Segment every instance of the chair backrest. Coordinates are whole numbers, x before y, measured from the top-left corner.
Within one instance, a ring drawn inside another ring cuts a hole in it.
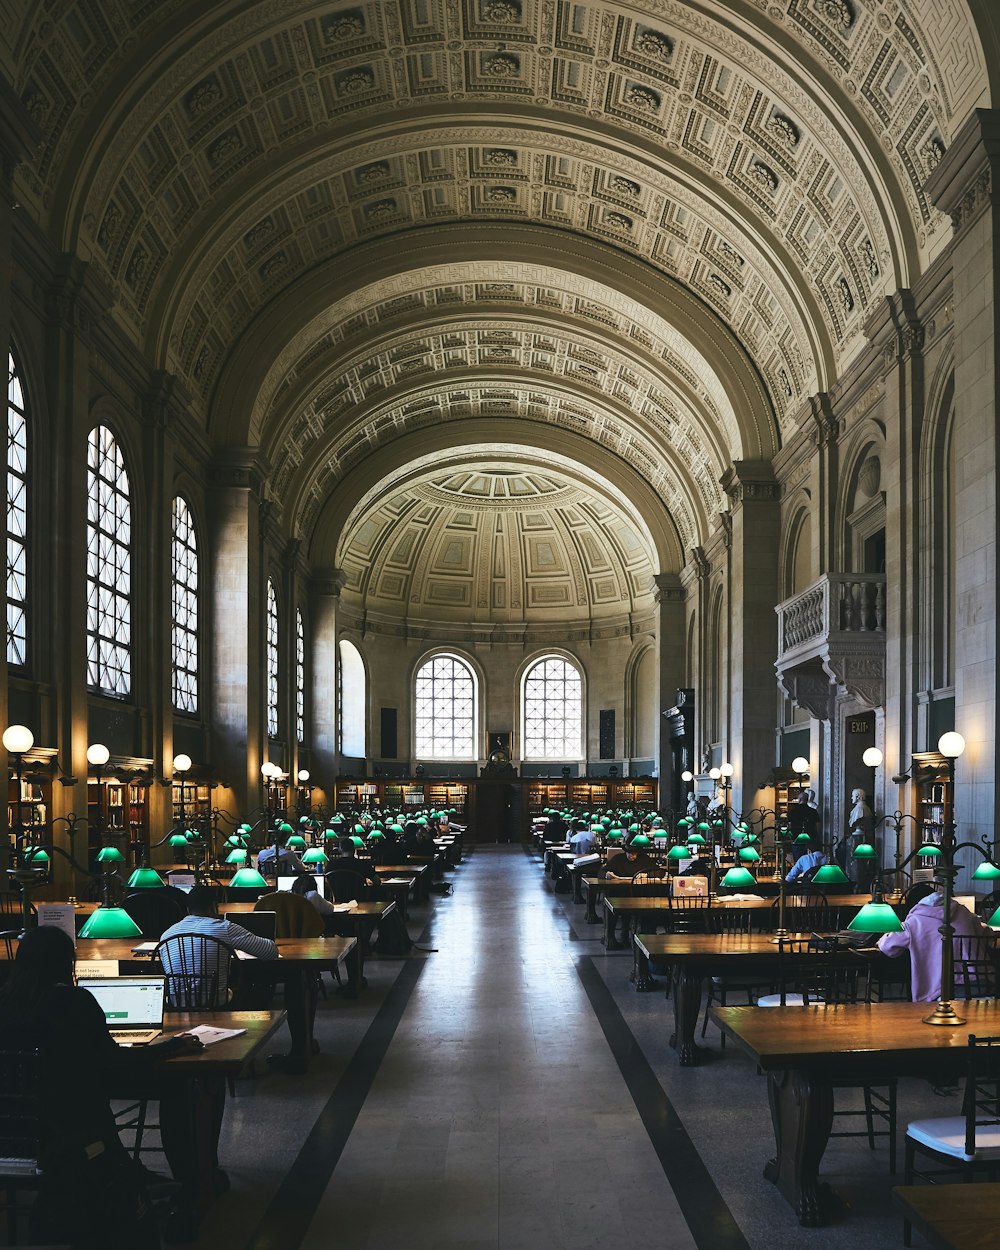
[[[364,877],[361,873],[347,869],[335,869],[326,873],[325,877],[328,887],[328,893],[334,902],[368,901],[368,889]]]
[[[0,1051],[0,1175],[31,1175],[39,1171],[38,1162],[40,1127],[39,1084],[39,1060],[37,1050],[20,1051]]]
[[[836,937],[822,938],[796,936],[778,939],[778,979],[780,1002],[784,1006],[787,994],[800,994],[804,1003],[841,1003],[858,1001],[860,983],[867,986],[864,963],[848,948],[840,945]]]
[[[276,937],[281,938],[306,938],[322,936],[325,928],[322,918],[312,904],[305,898],[289,891],[279,891],[262,896],[255,904],[254,911],[271,911],[276,913]]]
[[[140,929],[144,938],[159,939],[163,932],[185,916],[187,909],[171,894],[167,894],[165,890],[154,889],[133,892],[126,897],[122,905],[125,911]]]
[[[936,892],[937,886],[932,882],[919,882],[907,888],[902,897],[902,908],[904,916],[918,901]]]
[[[1000,954],[997,936],[992,934],[978,934],[969,936],[953,935],[952,942],[955,996],[964,999],[996,997],[998,980],[998,961]]]
[[[836,932],[842,927],[840,909],[827,906],[821,901],[807,896],[787,899],[785,914],[785,929],[794,933],[810,934],[815,932],[826,933]],[[771,908],[771,920],[776,925],[779,913],[778,902],[776,899]]]
[[[209,935],[197,933],[176,934],[158,944],[155,954],[165,973],[167,1005],[172,1009],[187,1011],[208,1011],[221,1009],[227,1006],[229,999],[229,986],[234,952],[232,947]]]
[[[976,1152],[977,1130],[991,1128],[995,1130],[1000,1123],[1000,1036],[983,1037],[970,1034],[968,1038],[969,1060],[964,1100],[965,1128],[965,1154],[973,1158]]]

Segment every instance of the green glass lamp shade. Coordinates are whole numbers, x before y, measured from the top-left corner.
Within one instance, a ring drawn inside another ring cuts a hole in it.
[[[858,932],[877,933],[899,932],[903,930],[903,926],[892,907],[884,902],[869,902],[862,907],[848,926],[849,930]]]
[[[182,848],[187,848],[188,844],[188,837],[184,834],[179,833],[173,835],[169,838],[168,845],[173,848],[177,849]]]
[[[1000,868],[990,860],[985,860],[977,866],[972,875],[972,880],[983,880],[994,881],[1000,878]]]
[[[711,821],[712,828],[717,829],[721,829],[723,826],[723,822],[720,817]]]
[[[339,827],[329,827],[325,830],[324,837],[328,840],[339,838],[340,834]]]
[[[428,821],[426,817],[420,815],[417,819],[416,823],[424,827],[428,826]]]
[[[265,888],[267,883],[263,876],[255,869],[250,867],[244,867],[237,870],[229,883],[229,887],[242,888]]]
[[[795,839],[795,844],[807,844],[811,843],[812,839],[808,833],[802,832]]]
[[[128,888],[138,889],[161,888],[165,883],[156,870],[148,866],[140,866],[132,873],[127,882]]]
[[[678,845],[674,844],[667,853],[667,859],[677,861],[692,858],[686,845]]]
[[[658,828],[662,828],[664,824],[664,819],[660,816],[655,816],[651,822],[653,827]]]
[[[353,834],[363,835],[365,832],[365,828],[362,824],[358,823],[353,826]]]
[[[228,864],[240,865],[245,863],[247,859],[247,852],[245,849],[234,847],[227,856],[225,862]]]
[[[89,916],[78,935],[82,939],[115,938],[128,938],[141,937],[141,931],[124,909],[117,907],[99,907]]]
[[[225,846],[232,848],[245,848],[247,841],[246,835],[241,833],[234,833],[225,841]]]
[[[306,847],[307,845],[305,838],[298,834],[294,834],[287,839],[287,846],[295,850],[300,850]]]
[[[696,827],[698,832],[703,834],[710,832],[710,826],[707,822],[703,821],[698,823]]]
[[[761,857],[754,847],[742,847],[738,853],[738,857],[741,863],[755,863],[760,861]]]
[[[854,859],[872,859],[876,858],[876,852],[873,845],[865,843],[859,843],[852,853]]]
[[[813,881],[818,884],[834,884],[841,885],[848,884],[849,879],[838,864],[826,864],[819,867],[813,875]]]
[[[635,832],[639,832],[640,828],[639,824],[635,822],[631,822],[628,827],[628,831],[631,833]]]
[[[364,846],[364,842],[362,838],[355,834],[351,836],[351,840],[356,848],[361,848]]]
[[[375,829],[369,834],[369,842],[377,842],[384,839],[384,834],[381,830]]]
[[[729,869],[721,880],[720,884],[728,888],[743,888],[755,886],[756,881],[752,873],[744,867],[738,866]]]
[[[35,868],[45,870],[51,865],[50,857],[44,849],[35,847],[27,847],[24,852],[25,859]]]
[[[651,840],[649,836],[644,833],[638,833],[633,839],[631,845],[634,846],[647,846],[651,845]]]
[[[307,815],[300,816],[299,823],[301,825],[306,825],[310,823],[310,819]]]
[[[624,831],[619,827],[613,827],[607,831],[606,835],[607,841],[618,841],[623,839],[624,835]]]
[[[989,927],[994,928],[1000,928],[1000,907],[998,907],[996,911],[990,916],[986,922]]]
[[[742,834],[742,841],[744,846],[750,846],[759,841],[759,837],[756,833],[748,831]]]
[[[313,848],[306,851],[301,862],[305,864],[316,864],[324,866],[329,862],[328,858],[320,848]]]
[[[403,834],[403,826],[397,822],[395,822],[389,826],[391,832],[397,835]]]
[[[294,832],[292,826],[286,822],[282,822],[278,827],[280,833],[285,834],[291,834]]]
[[[239,832],[244,833],[249,835],[252,831],[252,827],[249,823],[244,823],[239,826]]]
[[[678,827],[686,827],[690,826],[693,822],[690,817],[686,816],[677,821]]]
[[[118,848],[111,846],[107,846],[101,848],[96,857],[97,862],[105,864],[116,864],[124,861],[124,855]]]
[[[919,858],[928,859],[938,859],[941,855],[941,850],[939,846],[931,842],[920,847],[917,853]]]
[[[702,846],[706,844],[706,838],[699,832],[695,832],[687,836],[687,841],[689,845]]]

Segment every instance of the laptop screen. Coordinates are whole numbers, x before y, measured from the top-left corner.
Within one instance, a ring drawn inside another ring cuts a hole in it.
[[[280,875],[277,880],[277,889],[280,891],[287,891],[291,890],[296,881],[300,879],[298,875]],[[314,887],[322,897],[326,897],[326,883],[323,875],[313,875],[312,879],[314,883]]]
[[[110,1029],[134,1029],[162,1027],[163,1019],[165,977],[110,977],[98,979],[83,979],[78,981],[78,987],[90,991],[104,1012],[106,1023]]]

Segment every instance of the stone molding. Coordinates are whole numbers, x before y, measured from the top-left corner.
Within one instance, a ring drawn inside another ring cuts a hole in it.
[[[950,215],[956,240],[992,205],[994,173],[1000,156],[1000,118],[996,110],[977,109],[970,116],[925,183],[926,193],[938,208]]]

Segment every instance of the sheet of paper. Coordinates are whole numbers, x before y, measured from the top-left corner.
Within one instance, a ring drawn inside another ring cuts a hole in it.
[[[247,1031],[241,1028],[235,1029],[228,1029],[202,1025],[186,1030],[192,1035],[198,1037],[205,1047],[243,1034]]]
[[[115,977],[119,976],[119,960],[77,960],[75,972],[77,979]]]
[[[38,903],[37,908],[37,923],[39,927],[43,926],[59,928],[69,935],[75,946],[76,938],[75,909],[72,904],[64,903]]]
[[[333,906],[334,911],[340,913],[349,912],[356,909],[358,905],[357,900],[352,900],[345,903],[334,903]]]

